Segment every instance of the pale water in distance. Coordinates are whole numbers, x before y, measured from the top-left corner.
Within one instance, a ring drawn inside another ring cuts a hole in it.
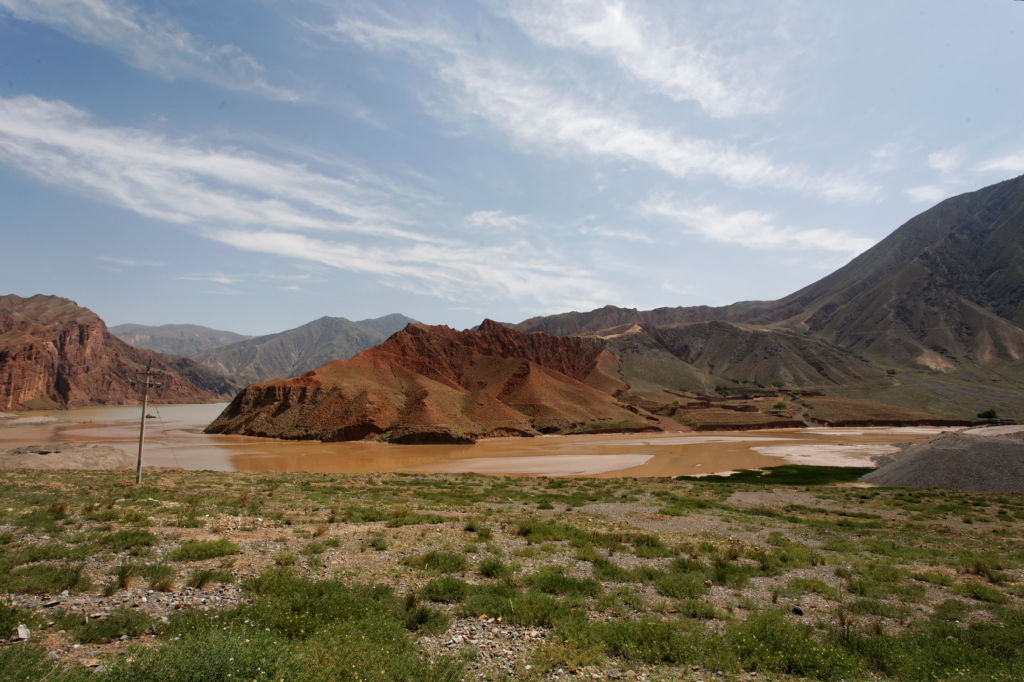
[[[349,473],[404,471],[431,473],[472,472],[515,475],[666,476],[703,474],[792,463],[872,467],[870,457],[895,451],[898,444],[923,440],[941,430],[928,428],[800,429],[730,432],[616,434],[490,439],[471,445],[395,445],[373,442],[324,443],[317,441],[294,441],[205,434],[201,430],[222,411],[226,403],[193,405],[150,405],[145,452],[145,465],[191,469]],[[140,406],[127,406],[26,413],[0,421],[0,448],[5,450],[24,445],[65,444],[107,444],[132,454],[136,453]]]

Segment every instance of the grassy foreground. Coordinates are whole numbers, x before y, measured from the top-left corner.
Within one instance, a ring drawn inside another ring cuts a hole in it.
[[[165,471],[148,473],[143,487],[129,485],[127,472],[0,471],[0,679],[231,680],[439,680],[516,678],[769,679],[1015,680],[1024,678],[1024,497],[859,487],[845,470],[787,466],[766,477],[751,471],[732,479],[520,479],[471,476],[262,474]],[[28,642],[8,641],[21,623],[31,628]]]

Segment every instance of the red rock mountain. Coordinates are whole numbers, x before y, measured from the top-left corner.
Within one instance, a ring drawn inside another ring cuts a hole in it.
[[[216,375],[186,359],[133,348],[111,335],[103,321],[94,313],[70,300],[54,296],[38,295],[28,298],[8,294],[0,297],[0,410],[76,407],[94,405],[130,404],[139,400],[139,389],[129,383],[148,362],[164,373],[160,378],[163,387],[151,389],[150,399],[159,402],[204,402],[217,399],[227,387]],[[196,385],[196,381],[207,385],[203,388]]]
[[[382,343],[346,361],[335,361],[298,377],[249,385],[207,429],[207,433],[230,433],[298,439],[349,440],[373,437],[397,443],[468,442],[480,437],[560,433],[656,429],[659,419],[617,400],[615,395],[629,387],[616,377],[619,362],[600,339],[522,333],[488,320],[475,331],[456,331],[447,327],[411,324]]]

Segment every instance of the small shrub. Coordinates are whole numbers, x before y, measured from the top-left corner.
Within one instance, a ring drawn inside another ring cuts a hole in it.
[[[288,567],[296,565],[298,561],[298,557],[293,553],[285,551],[278,553],[275,557],[275,565],[283,567]]]
[[[446,576],[439,578],[433,579],[424,586],[422,593],[424,598],[430,601],[448,603],[461,601],[467,594],[469,590],[469,585],[460,579],[450,576]]]
[[[154,590],[167,592],[173,590],[176,573],[174,568],[165,564],[160,563],[158,564],[149,564],[139,567],[139,574],[146,578],[150,588]]]
[[[690,618],[699,619],[711,620],[716,618],[717,614],[713,604],[703,601],[695,599],[685,599],[676,603],[676,608],[680,615]]]
[[[545,593],[578,596],[589,596],[593,597],[599,595],[602,591],[600,583],[593,579],[579,579],[566,575],[563,567],[557,566],[549,566],[525,578],[524,582],[533,589]]]
[[[510,566],[498,558],[491,557],[481,560],[478,566],[479,573],[485,577],[490,578],[505,578],[511,575],[512,571]]]
[[[662,573],[653,580],[655,587],[659,593],[665,596],[678,599],[688,599],[697,597],[705,593],[707,589],[703,575],[695,573],[678,574],[674,573]]]
[[[73,629],[73,638],[82,643],[97,643],[113,641],[124,635],[131,637],[136,637],[144,633],[151,623],[150,618],[140,611],[128,609],[119,609],[112,612],[102,619],[93,619]]]
[[[154,535],[146,531],[132,529],[119,531],[104,538],[103,542],[115,550],[133,550],[139,547],[149,547],[157,544],[160,540]]]
[[[491,538],[492,534],[492,530],[481,521],[474,519],[470,519],[464,526],[464,531],[476,533],[479,539],[485,541]]]
[[[233,582],[233,577],[230,571],[222,569],[199,569],[192,574],[187,582],[188,587],[200,589],[211,583],[219,583],[225,584]]]
[[[540,673],[547,673],[561,669],[574,673],[582,668],[602,665],[606,659],[602,646],[597,643],[572,641],[557,637],[545,642],[534,651],[530,660],[534,669]]]
[[[433,550],[421,555],[409,557],[404,561],[408,565],[417,568],[443,573],[455,573],[464,571],[467,567],[467,562],[465,556],[451,552],[439,550]]]

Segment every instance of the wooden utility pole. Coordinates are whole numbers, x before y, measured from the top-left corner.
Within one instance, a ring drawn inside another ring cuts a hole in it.
[[[155,381],[151,381],[150,377],[154,372],[151,368],[151,361],[148,361],[145,372],[136,372],[136,374],[144,378],[131,382],[143,384],[142,408],[140,422],[140,430],[136,474],[136,485],[141,485],[142,469],[143,447],[145,431],[146,413],[149,387],[159,387],[163,384]]]

